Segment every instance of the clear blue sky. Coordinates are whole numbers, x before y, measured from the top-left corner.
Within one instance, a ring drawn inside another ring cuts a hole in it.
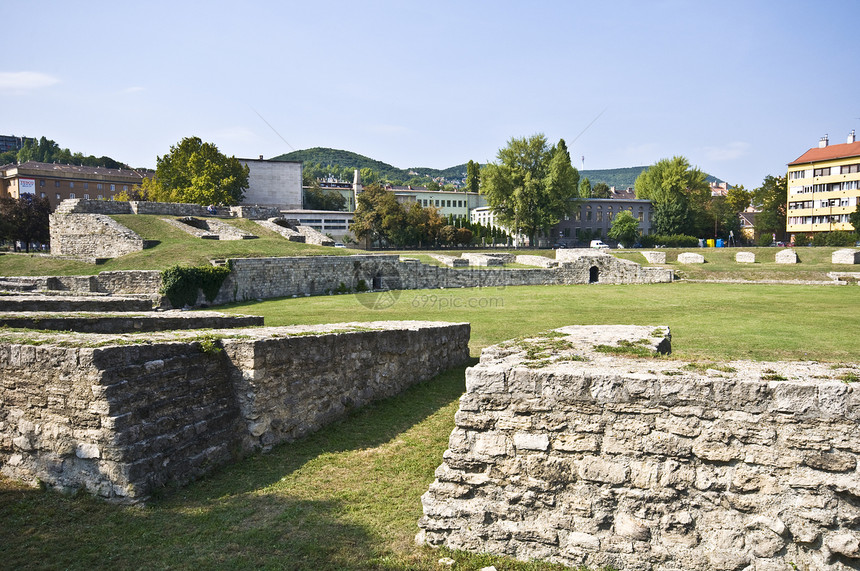
[[[860,76],[858,72],[860,0],[774,1],[446,1],[183,2],[5,1],[5,58],[0,67],[0,134],[46,136],[73,150],[149,167],[183,137],[197,135],[232,156],[269,158],[291,150],[322,146],[353,151],[403,168],[417,166],[445,168],[471,160],[491,161],[510,138],[544,133],[551,142],[566,139],[575,166],[596,169],[643,165],[681,154],[698,167],[733,184],[757,187],[766,174],[784,174],[787,165],[828,133],[832,143],[843,143],[850,129],[860,129]]]

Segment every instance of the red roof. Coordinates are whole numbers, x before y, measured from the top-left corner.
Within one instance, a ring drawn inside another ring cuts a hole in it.
[[[860,156],[860,140],[859,142],[832,145],[822,148],[811,148],[797,159],[787,165],[789,166],[811,163],[815,162]]]

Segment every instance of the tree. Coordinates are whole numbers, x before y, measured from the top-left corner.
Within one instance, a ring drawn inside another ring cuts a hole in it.
[[[147,189],[150,199],[169,202],[183,202],[204,205],[211,204],[234,205],[241,201],[248,186],[249,168],[234,157],[225,157],[214,144],[202,142],[197,136],[181,139],[179,144],[170,148],[170,153],[157,158],[156,176]]]
[[[604,182],[599,182],[593,186],[591,190],[591,197],[594,198],[607,199],[611,198],[611,190],[609,186]]]
[[[849,220],[854,229],[855,233],[860,237],[860,203],[857,207],[849,216]]]
[[[639,234],[638,226],[640,221],[628,210],[622,210],[613,219],[610,230],[607,232],[607,236],[618,241],[618,242],[629,246],[634,244]]]
[[[18,198],[8,198],[0,199],[0,233],[0,239],[7,239],[13,241],[21,241],[28,253],[30,249],[30,244],[34,242],[47,243],[50,237],[49,226],[50,203],[47,198],[40,198],[30,194],[25,194]]]
[[[590,181],[587,177],[583,177],[579,184],[578,193],[581,198],[592,198],[592,189]]]
[[[467,169],[467,173],[465,185],[465,190],[468,192],[479,192],[480,186],[480,165],[472,160],[469,160],[466,165]]]
[[[576,197],[576,182],[578,178],[578,171],[570,165],[570,157],[563,139],[557,145],[550,148],[543,133],[527,138],[511,138],[506,146],[498,151],[496,162],[490,162],[481,170],[481,193],[485,195],[489,206],[501,223],[516,230],[517,235],[524,233],[529,236],[531,244],[535,244],[536,235],[541,231],[546,231],[560,220],[562,216],[570,211],[572,199]]]
[[[703,219],[710,196],[709,186],[704,173],[697,168],[691,167],[686,158],[678,156],[669,159],[662,159],[641,173],[635,181],[636,198],[651,200],[653,210],[653,225],[655,233],[664,235],[683,234],[694,235],[707,229],[703,223]]]
[[[781,176],[776,177],[769,175],[764,178],[763,185],[753,190],[752,201],[761,211],[756,215],[756,230],[764,234],[775,234],[779,240],[785,236],[787,197],[787,182],[785,177]]]
[[[393,194],[387,191],[377,183],[367,185],[358,196],[356,208],[351,229],[358,239],[364,240],[367,245],[380,240],[394,241],[402,239],[402,228],[405,224],[405,213]]]

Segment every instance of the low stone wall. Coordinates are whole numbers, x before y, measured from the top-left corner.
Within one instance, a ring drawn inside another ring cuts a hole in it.
[[[468,259],[461,257],[457,257],[448,255],[440,254],[430,254],[430,258],[431,257],[449,267],[467,267],[470,265]]]
[[[533,255],[516,255],[514,262],[520,264],[537,266],[547,268],[557,267],[559,264],[558,260],[554,260],[543,256]]]
[[[115,335],[28,332],[23,339],[4,333],[0,342],[0,470],[4,476],[67,490],[82,488],[111,500],[140,500],[162,485],[184,483],[242,455],[308,434],[352,409],[398,392],[468,360],[469,325],[432,322],[376,322],[299,327]]]
[[[853,249],[841,249],[833,252],[831,256],[831,263],[836,264],[850,264],[852,265],[860,263],[860,251]]]
[[[735,259],[736,263],[755,263],[755,253],[751,252],[744,251],[736,252]]]
[[[503,266],[505,263],[504,259],[500,256],[490,255],[479,253],[471,253],[467,252],[462,254],[461,257],[467,260],[469,265],[478,266],[483,266],[487,267],[492,266]]]
[[[0,313],[9,312],[132,312],[152,311],[157,304],[156,300],[149,297],[95,296],[85,296],[63,295],[56,296],[46,295],[1,295],[0,300]]]
[[[162,312],[133,313],[127,311],[111,313],[79,312],[70,314],[37,312],[0,312],[0,327],[23,328],[41,330],[70,331],[88,333],[126,333],[197,329],[231,328],[260,326],[264,324],[263,317],[199,311],[191,312],[174,310]]]
[[[52,291],[76,293],[133,294],[156,294],[161,286],[161,272],[156,270],[124,270],[100,272],[96,275],[78,276],[32,276],[6,277],[0,278],[0,289],[48,292]]]
[[[145,241],[134,232],[103,214],[70,214],[55,212],[49,216],[50,231],[51,255],[68,256],[92,260],[116,257],[143,250]]]
[[[622,570],[709,570],[856,569],[860,566],[860,476],[856,467],[860,446],[860,392],[841,379],[856,374],[856,365],[831,366],[814,363],[733,362],[702,367],[673,360],[616,356],[596,350],[602,346],[642,354],[667,349],[668,336],[666,327],[563,327],[555,333],[484,349],[479,365],[467,370],[466,387],[443,462],[422,502],[425,509],[418,540],[438,546],[599,568],[607,564]]]
[[[794,264],[799,262],[798,257],[795,251],[790,249],[786,249],[776,253],[775,258],[775,263],[784,264]]]
[[[234,240],[253,239],[258,237],[250,233],[223,221],[212,218],[203,218],[187,217],[188,220],[203,227],[200,228],[187,222],[182,219],[162,218],[161,220],[187,233],[199,238],[221,240]]]
[[[254,205],[243,205],[241,206],[231,206],[230,211],[233,216],[258,221],[280,216],[280,212],[279,208]]]
[[[644,251],[639,253],[641,253],[648,263],[655,264],[666,264],[666,252]]]
[[[306,257],[230,259],[231,271],[214,302],[215,304],[298,295],[323,295],[344,288],[353,291],[359,289],[362,282],[367,288],[397,290],[472,287],[496,287],[526,285],[566,285],[596,283],[630,284],[635,283],[667,283],[673,281],[673,270],[658,268],[644,268],[636,263],[596,252],[592,255],[582,256],[560,264],[558,268],[509,270],[501,269],[456,269],[414,262],[402,262],[397,255],[310,256]]]
[[[282,226],[269,219],[264,220],[254,220],[257,224],[288,239],[288,240],[299,243],[304,243],[306,239],[304,235],[293,229]]]

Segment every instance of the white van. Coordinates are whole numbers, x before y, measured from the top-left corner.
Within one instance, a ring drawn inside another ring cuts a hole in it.
[[[600,250],[608,250],[611,248],[606,244],[604,243],[600,240],[592,240],[590,243],[590,248]]]

